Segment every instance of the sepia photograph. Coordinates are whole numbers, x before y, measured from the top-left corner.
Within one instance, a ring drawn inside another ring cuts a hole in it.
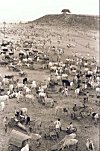
[[[100,63],[99,40],[99,25],[100,21],[99,12],[99,0],[0,0],[0,151],[100,151]]]

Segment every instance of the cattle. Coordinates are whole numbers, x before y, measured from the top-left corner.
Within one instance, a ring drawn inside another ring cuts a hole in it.
[[[70,81],[69,80],[63,79],[62,82],[62,86],[66,86],[66,87],[70,86]]]
[[[33,103],[34,101],[34,96],[30,94],[26,94],[25,96],[26,102],[30,102]]]
[[[51,66],[50,69],[50,71],[56,71],[57,69],[57,67],[55,66]]]
[[[17,83],[17,88],[19,89],[24,87],[24,84],[22,83]]]
[[[4,85],[8,85],[9,83],[9,79],[5,78],[3,78],[2,82]]]
[[[66,141],[68,139],[75,139],[76,138],[76,134],[75,133],[71,133],[71,134],[65,136],[60,142],[60,143],[64,143],[64,141]]]
[[[24,97],[22,93],[20,92],[22,91],[19,91],[15,93],[15,96],[19,102],[20,99],[22,102],[23,97]]]
[[[9,100],[9,96],[7,95],[2,95],[4,96],[0,96],[0,102],[3,101],[8,101]]]
[[[24,86],[23,89],[23,91],[24,89],[26,94],[31,93],[31,89],[26,86]]]
[[[27,82],[27,78],[24,78],[23,80],[23,84],[26,84]]]
[[[46,97],[46,93],[42,92],[39,92],[39,97],[41,97],[45,98]]]
[[[5,78],[10,79],[11,79],[15,76],[13,75],[5,75]]]
[[[87,151],[95,151],[94,145],[92,141],[92,140],[87,139],[86,146]]]
[[[65,88],[60,92],[66,96],[68,96],[68,88]]]
[[[71,148],[69,147],[71,146],[76,146],[76,151],[78,147],[78,140],[76,139],[66,139],[62,145],[61,144],[61,148],[63,151],[65,147]]]
[[[55,109],[55,113],[56,115],[60,114],[64,114],[64,113],[68,114],[68,109],[65,107],[60,106],[56,106]]]

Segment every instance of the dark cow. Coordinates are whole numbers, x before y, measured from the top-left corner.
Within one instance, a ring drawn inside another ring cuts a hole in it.
[[[14,76],[15,75],[5,75],[5,78],[12,79]]]
[[[24,78],[23,80],[23,84],[26,84],[27,82],[27,78]]]
[[[90,74],[86,74],[86,76],[84,77],[89,78],[93,76]]]
[[[62,85],[68,87],[66,86],[70,86],[70,84],[69,80],[67,80],[63,79],[62,81]]]

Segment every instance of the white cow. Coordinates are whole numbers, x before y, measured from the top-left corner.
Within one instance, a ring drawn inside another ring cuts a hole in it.
[[[77,99],[78,96],[80,91],[80,88],[76,88],[78,89],[75,89],[75,93]]]
[[[23,94],[19,91],[20,92],[16,92],[15,96],[19,102],[20,99],[23,99]]]
[[[94,151],[95,150],[94,145],[92,141],[92,140],[87,139],[86,145],[86,149],[89,151]]]
[[[24,87],[26,94],[27,94],[31,92],[31,88],[30,90],[27,86]]]
[[[28,94],[26,94],[25,97],[26,101],[29,102],[33,103],[34,99],[34,95]]]
[[[46,97],[46,93],[42,92],[40,92],[39,95],[39,97],[41,97],[45,98]]]
[[[55,113],[56,115],[60,113],[61,114],[65,113],[64,112],[64,109],[66,109],[66,113],[68,114],[68,109],[64,106],[56,106],[55,109]]]
[[[9,96],[7,95],[2,95],[4,96],[0,96],[0,102],[3,101],[8,101],[9,100]]]
[[[75,146],[73,145],[78,146],[78,140],[76,139],[66,139],[62,145],[61,146],[61,147],[63,151],[65,147],[69,147],[68,148],[71,146]]]

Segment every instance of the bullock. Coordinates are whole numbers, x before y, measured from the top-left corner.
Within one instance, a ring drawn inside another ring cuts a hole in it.
[[[76,139],[66,139],[62,145],[61,144],[61,148],[63,151],[65,147],[71,148],[69,147],[71,146],[76,146],[76,151],[78,147],[78,140]]]
[[[22,101],[23,97],[23,93],[22,95],[20,91],[18,92],[16,92],[15,96],[19,102],[20,98]]]
[[[4,96],[0,96],[0,102],[3,101],[8,101],[9,100],[9,96],[7,95],[2,95]]]
[[[65,136],[60,142],[60,144],[64,143],[65,140],[70,139],[75,139],[76,138],[76,134],[75,133],[71,133],[71,134]]]
[[[62,86],[66,86],[66,87],[70,86],[70,81],[65,79],[62,79]]]
[[[31,92],[31,88],[30,90],[27,86],[24,86],[25,93],[27,94]]]
[[[55,109],[55,113],[57,116],[60,112],[60,114],[64,114],[64,113],[68,114],[68,109],[66,107],[56,106]]]
[[[41,97],[45,98],[46,97],[46,93],[42,92],[39,92],[39,97]]]
[[[29,94],[27,94],[25,95],[26,103],[27,101],[33,103],[34,99],[34,96]]]
[[[86,149],[89,151],[94,151],[94,145],[92,141],[92,140],[87,139],[86,145]]]
[[[2,82],[4,85],[8,85],[9,84],[9,80],[5,78],[3,78]]]
[[[23,80],[23,84],[26,84],[27,82],[27,78],[24,78]]]
[[[9,79],[13,79],[14,75],[5,75],[5,78]]]
[[[17,83],[17,88],[19,89],[24,87],[24,84],[22,83]]]

